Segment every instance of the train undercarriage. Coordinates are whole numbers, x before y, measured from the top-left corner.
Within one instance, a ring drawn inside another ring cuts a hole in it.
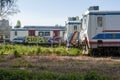
[[[120,47],[116,47],[114,46],[112,47],[103,47],[93,48],[91,52],[91,55],[94,56],[120,56]]]

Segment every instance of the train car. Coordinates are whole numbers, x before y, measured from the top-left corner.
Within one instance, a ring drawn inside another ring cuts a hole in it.
[[[66,28],[65,37],[66,45],[69,47],[78,46],[78,43],[80,39],[80,35],[81,25],[81,20],[80,22],[79,17],[68,17],[68,20],[66,22]]]
[[[102,52],[105,53],[115,52],[113,53],[117,52],[115,53],[120,53],[120,11],[103,11],[99,10],[99,9],[98,5],[97,7],[88,8],[90,9],[83,14],[82,23],[82,34],[84,35],[80,37],[85,37],[83,38],[87,40],[84,40],[88,43],[86,44],[91,46],[88,46],[94,51],[99,51],[95,49],[101,48],[103,50],[99,50]]]
[[[10,41],[13,42],[19,42],[17,43],[21,42],[20,43],[24,42],[31,43],[37,43],[35,42],[40,43],[37,41],[40,41],[42,43],[41,41],[45,42],[43,41],[43,37],[45,41],[46,39],[45,43],[47,40],[47,42],[51,42],[56,43],[60,41],[58,40],[63,40],[64,35],[65,31],[65,26],[25,26],[21,28],[15,28],[11,29],[10,34]]]

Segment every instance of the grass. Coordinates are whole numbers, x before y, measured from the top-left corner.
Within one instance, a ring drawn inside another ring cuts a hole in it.
[[[50,72],[32,72],[34,71],[30,72],[32,71],[20,70],[12,70],[4,69],[0,69],[0,80],[110,80],[110,78],[105,76],[101,76],[95,72],[91,71],[93,72],[88,72],[88,73],[84,75],[79,73],[73,73],[65,74]]]
[[[17,60],[11,63],[10,66],[12,68],[20,68],[22,67],[27,68],[31,68],[35,66],[30,62],[29,62],[23,58],[17,58]]]
[[[1,45],[0,48],[0,68],[4,68],[6,70],[2,70],[0,69],[0,80],[19,80],[15,78],[16,76],[21,80],[110,80],[109,76],[113,78],[110,78],[114,80],[118,80],[119,78],[119,62],[111,62],[110,60],[106,60],[108,61],[99,58],[100,60],[94,58],[90,59],[86,59],[86,57],[84,56],[79,56],[77,55],[82,55],[82,50],[77,48],[55,47],[57,48],[48,47],[34,46],[15,45],[11,45],[10,44],[6,45]],[[14,56],[14,58],[10,59],[7,58],[6,54]],[[16,69],[25,69],[25,71],[17,70],[15,70]],[[11,69],[15,69],[14,70],[8,70],[6,69]],[[56,55],[60,55],[61,56],[56,56]],[[1,74],[2,75],[4,76],[1,77]],[[107,76],[103,76],[106,75],[108,75]],[[14,78],[11,77],[15,76],[14,77]],[[90,70],[95,70],[93,71]],[[22,75],[19,74],[21,73]],[[79,61],[78,59],[79,57]],[[49,55],[51,56],[48,56]],[[110,62],[112,63],[109,63]],[[49,72],[46,72],[47,71]],[[9,73],[10,72],[12,73]],[[30,76],[31,75],[33,76]]]
[[[27,55],[41,55],[39,54],[44,55],[46,55],[53,54],[53,53],[58,55],[69,56],[73,56],[82,55],[82,50],[77,48],[69,48],[67,51],[66,47],[56,47],[58,48],[46,47],[35,46],[31,46],[17,45],[12,45],[8,44],[6,45],[1,45],[0,48],[0,54],[13,54],[16,58],[21,56],[22,54]]]

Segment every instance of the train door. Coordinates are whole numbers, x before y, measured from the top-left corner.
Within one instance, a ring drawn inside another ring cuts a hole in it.
[[[58,30],[54,30],[53,33],[54,34],[53,37],[54,41],[58,41],[58,39],[60,36],[60,31]]]
[[[0,40],[3,40],[3,35],[0,35]]]
[[[105,27],[105,16],[103,15],[97,15],[96,18],[96,26],[95,24],[96,28],[96,32],[95,30],[96,35],[100,35],[98,36],[97,37],[97,46],[96,44],[97,48],[99,45],[99,47],[102,46],[103,46],[103,40],[105,37],[105,36],[103,32],[103,31]]]
[[[35,36],[35,30],[29,30],[28,33],[29,36]]]
[[[105,16],[103,15],[100,15],[96,16],[95,20],[96,18],[95,22],[96,20],[96,26],[95,24],[96,28],[96,34],[102,33],[104,29],[105,25]]]

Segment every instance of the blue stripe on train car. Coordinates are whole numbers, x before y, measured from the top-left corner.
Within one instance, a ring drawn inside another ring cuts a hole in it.
[[[120,39],[120,33],[102,33],[98,34],[91,39]]]
[[[90,12],[89,15],[120,15],[120,12]]]
[[[82,24],[79,22],[68,22],[69,25],[78,24]]]

